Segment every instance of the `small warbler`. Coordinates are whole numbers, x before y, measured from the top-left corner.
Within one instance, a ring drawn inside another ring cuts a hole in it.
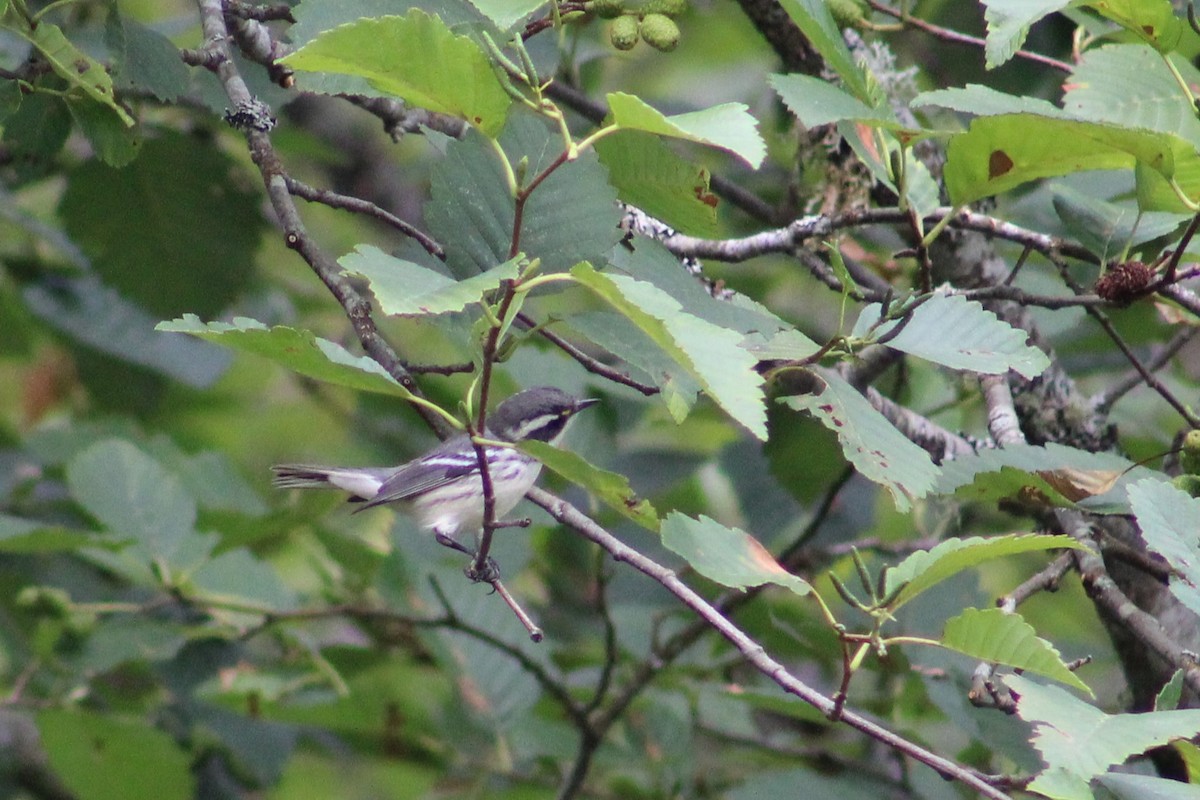
[[[422,528],[431,529],[439,543],[465,553],[475,553],[458,539],[464,533],[479,534],[484,522],[484,497],[477,454],[468,435],[458,434],[413,461],[394,467],[331,467],[290,464],[273,466],[275,487],[283,488],[338,488],[350,493],[351,500],[364,503],[359,510],[389,503],[398,503],[411,514]],[[599,401],[592,399],[578,399],[554,387],[539,387],[517,393],[501,403],[487,418],[486,438],[514,443],[529,440],[557,443],[573,415]],[[494,514],[498,518],[512,509],[535,483],[543,465],[518,449],[486,445],[485,454],[493,490]]]

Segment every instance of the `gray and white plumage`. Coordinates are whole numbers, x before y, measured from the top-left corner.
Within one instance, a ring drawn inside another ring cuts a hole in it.
[[[363,502],[359,510],[390,503],[400,503],[415,519],[420,527],[433,530],[441,543],[464,550],[457,540],[460,533],[481,531],[484,513],[478,458],[468,436],[460,433],[417,459],[396,467],[331,467],[297,464],[275,465],[273,485],[279,488],[339,488],[351,495],[351,500]],[[488,417],[486,438],[514,442],[533,439],[556,444],[572,416],[597,401],[574,397],[554,387],[536,387],[516,394],[502,402]],[[541,471],[541,463],[512,448],[486,447],[497,519],[511,510],[535,483]]]

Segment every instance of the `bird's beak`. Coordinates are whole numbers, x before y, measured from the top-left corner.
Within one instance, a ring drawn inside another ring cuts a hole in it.
[[[600,400],[595,398],[585,398],[577,401],[573,413],[577,413],[587,408],[600,402]]]

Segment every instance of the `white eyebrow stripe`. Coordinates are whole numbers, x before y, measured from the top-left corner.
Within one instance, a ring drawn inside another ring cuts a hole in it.
[[[524,421],[513,430],[505,432],[512,440],[517,441],[521,440],[527,437],[530,432],[537,430],[550,424],[561,417],[562,415],[558,413],[551,413],[538,416]]]

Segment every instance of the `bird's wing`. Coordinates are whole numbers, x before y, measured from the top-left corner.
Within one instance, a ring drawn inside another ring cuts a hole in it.
[[[451,444],[447,444],[420,458],[398,468],[385,479],[375,496],[361,506],[360,510],[392,502],[407,500],[441,487],[467,476],[478,473],[478,460],[473,450],[462,451]]]

